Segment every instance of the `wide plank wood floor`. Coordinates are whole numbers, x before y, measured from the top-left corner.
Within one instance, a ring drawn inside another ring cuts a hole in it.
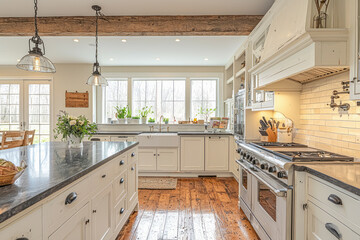
[[[117,240],[130,239],[137,239],[148,240],[146,239],[169,240],[177,239],[186,240],[219,240],[236,239],[257,240],[259,239],[244,213],[238,207],[238,182],[233,178],[179,178],[177,184],[176,190],[151,190],[139,189],[139,211],[132,214],[130,218],[118,236]]]

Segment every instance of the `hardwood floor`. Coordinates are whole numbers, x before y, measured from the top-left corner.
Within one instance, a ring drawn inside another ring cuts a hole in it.
[[[130,239],[160,239],[203,240],[220,239],[224,240],[231,239],[257,240],[259,239],[244,213],[238,207],[238,182],[233,178],[179,178],[176,190],[151,190],[139,189],[139,211],[132,214],[129,220],[118,236],[117,240]]]

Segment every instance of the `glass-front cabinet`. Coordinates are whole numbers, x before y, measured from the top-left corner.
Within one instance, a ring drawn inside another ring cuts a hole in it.
[[[351,45],[353,50],[350,51],[351,59],[351,63],[350,61],[351,66],[350,73],[351,88],[350,90],[351,94],[351,98],[355,100],[359,100],[360,98],[360,5],[359,1],[355,0],[352,2],[356,5],[355,6],[351,15],[350,15],[353,20],[351,21],[350,30],[350,39]]]

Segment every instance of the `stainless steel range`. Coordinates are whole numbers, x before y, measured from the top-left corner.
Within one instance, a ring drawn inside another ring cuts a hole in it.
[[[277,143],[249,142],[237,141],[240,158],[237,162],[240,166],[239,198],[240,206],[252,224],[261,239],[282,240],[288,240],[292,239],[292,218],[293,180],[294,172],[292,166],[294,163],[316,161],[322,162],[335,161],[355,161],[352,158],[308,147],[305,145],[293,143]]]

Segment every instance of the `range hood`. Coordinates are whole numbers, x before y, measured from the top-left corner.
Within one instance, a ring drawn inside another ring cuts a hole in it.
[[[260,59],[249,71],[257,81],[257,90],[292,91],[298,91],[302,89],[302,84],[344,72],[349,70],[348,43],[348,29],[345,27],[346,21],[341,19],[341,14],[345,14],[345,6],[339,9],[339,1],[329,1],[335,3],[329,6],[329,20],[327,28],[318,29],[313,27],[312,19],[315,14],[314,0],[276,0],[270,12],[270,16],[268,22],[263,23],[262,29],[266,33],[261,36],[265,40],[260,50],[254,48]]]

